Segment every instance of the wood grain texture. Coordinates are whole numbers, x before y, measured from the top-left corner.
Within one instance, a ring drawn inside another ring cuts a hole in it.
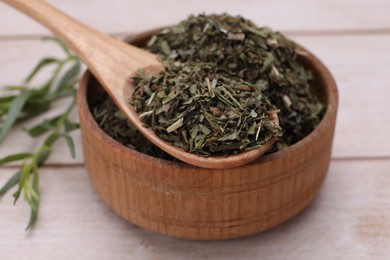
[[[233,14],[239,14],[252,20],[260,25],[267,25],[279,30],[300,31],[343,30],[386,29],[390,28],[390,21],[387,16],[390,8],[390,2],[386,0],[355,1],[351,0],[322,0],[316,1],[296,0],[287,2],[284,0],[266,1],[245,0],[213,1],[206,0],[188,1],[167,0],[162,3],[151,0],[124,0],[85,0],[81,1],[73,0],[47,0],[49,2],[87,24],[92,25],[102,31],[109,32],[138,32],[162,26],[176,23],[191,14],[205,12],[209,13],[214,12],[220,13],[225,12]],[[6,6],[0,2],[0,9],[2,13],[0,17],[0,35],[24,35],[48,33],[44,28]],[[12,26],[1,26],[6,24],[12,24]]]
[[[221,170],[204,169],[188,165],[160,160],[128,149],[107,136],[97,125],[89,111],[88,105],[99,92],[95,81],[89,72],[83,76],[78,93],[78,104],[86,167],[93,185],[104,201],[116,212],[123,217],[138,225],[161,233],[188,239],[205,240],[214,240],[241,237],[271,228],[294,216],[310,202],[318,191],[327,172],[330,159],[338,102],[338,94],[334,80],[322,63],[312,55],[302,58],[305,65],[311,69],[319,82],[315,83],[322,86],[322,98],[327,104],[327,111],[320,125],[307,137],[295,145],[275,154],[263,157],[247,165],[231,169]],[[139,37],[129,38],[129,42],[138,41]]]
[[[390,204],[389,199],[390,195],[389,160],[376,161],[337,161],[331,163],[328,176],[319,195],[309,207],[296,217],[278,227],[260,234],[241,239],[215,242],[200,242],[180,240],[157,234],[135,226],[119,217],[102,203],[98,195],[94,192],[84,169],[44,169],[41,176],[42,190],[42,206],[39,220],[35,229],[30,233],[25,233],[23,229],[27,223],[28,209],[23,203],[18,203],[16,207],[12,207],[12,199],[10,195],[0,201],[0,248],[3,259],[23,259],[27,256],[31,260],[48,258],[63,259],[230,259],[342,259],[350,258],[361,259],[388,259],[390,255]],[[0,169],[0,182],[4,182],[13,171]]]

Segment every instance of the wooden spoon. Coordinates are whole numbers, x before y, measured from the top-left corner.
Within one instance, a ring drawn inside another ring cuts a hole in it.
[[[1,0],[10,5],[34,19],[52,31],[55,35],[66,43],[88,67],[105,89],[117,105],[135,127],[148,139],[157,146],[174,157],[180,160],[196,166],[214,169],[227,169],[244,165],[264,154],[272,145],[274,141],[273,138],[261,148],[250,151],[224,157],[220,156],[202,157],[188,152],[165,141],[160,138],[149,128],[144,127],[133,107],[128,104],[128,100],[131,96],[133,90],[131,81],[131,77],[135,75],[137,70],[141,68],[149,73],[156,74],[164,69],[162,64],[155,55],[133,46],[126,44],[87,26],[40,0]],[[271,116],[272,120],[278,123],[278,116],[275,114]]]

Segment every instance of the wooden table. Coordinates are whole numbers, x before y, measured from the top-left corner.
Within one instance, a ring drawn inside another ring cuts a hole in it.
[[[92,188],[83,165],[82,150],[79,131],[73,134],[77,145],[77,159],[70,159],[65,143],[60,143],[41,172],[41,209],[38,222],[31,232],[23,231],[29,217],[29,208],[21,199],[14,208],[10,193],[0,200],[0,259],[245,259],[271,258],[276,259],[390,259],[390,113],[390,1],[382,0],[260,1],[242,0],[238,1],[211,1],[207,0],[187,1],[168,0],[157,6],[153,0],[120,0],[102,1],[50,0],[56,6],[95,27],[119,37],[158,26],[176,23],[191,13],[209,12],[240,14],[260,25],[267,25],[286,34],[318,55],[330,69],[337,80],[340,94],[340,105],[332,160],[328,176],[320,193],[313,203],[299,215],[277,228],[246,238],[217,242],[201,242],[185,241],[160,235],[137,227],[115,215],[99,198]],[[39,42],[40,37],[49,33],[28,18],[0,3],[0,88],[5,85],[19,83],[41,57],[62,53],[53,44]],[[18,127],[0,147],[0,158],[10,153],[28,151],[38,147],[40,143],[26,136]],[[4,183],[17,169],[16,165],[0,168],[0,184]],[[56,114],[61,104],[57,104],[47,116]]]

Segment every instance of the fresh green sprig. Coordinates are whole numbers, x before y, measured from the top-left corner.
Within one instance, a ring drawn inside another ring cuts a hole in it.
[[[26,78],[22,85],[9,86],[5,87],[7,94],[0,98],[0,146],[15,124],[27,119],[33,118],[44,113],[49,110],[52,104],[56,101],[67,97],[71,99],[70,103],[63,112],[30,128],[24,128],[24,131],[33,138],[38,138],[46,133],[46,137],[39,148],[36,152],[29,152],[10,155],[0,159],[0,166],[6,164],[13,162],[21,162],[20,169],[0,188],[0,197],[4,196],[11,188],[17,186],[17,190],[13,194],[15,204],[22,194],[24,199],[30,205],[31,211],[29,223],[26,229],[30,229],[36,221],[38,216],[40,200],[39,187],[39,168],[47,159],[52,151],[57,140],[64,138],[72,156],[75,157],[75,148],[70,132],[78,128],[78,123],[71,121],[69,117],[76,105],[75,93],[81,67],[81,63],[67,48],[62,42],[53,37],[48,37],[44,39],[52,41],[58,44],[64,50],[66,57],[61,59],[53,57],[48,57],[41,60]],[[38,74],[43,73],[43,69],[51,66],[54,70],[43,85],[36,87],[32,87],[32,82]]]

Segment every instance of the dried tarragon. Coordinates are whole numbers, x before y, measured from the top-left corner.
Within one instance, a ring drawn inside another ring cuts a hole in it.
[[[238,16],[234,17],[225,14],[221,15],[205,15],[191,16],[177,25],[163,30],[151,38],[146,48],[150,51],[159,55],[163,61],[187,63],[185,62],[193,62],[214,63],[217,67],[217,72],[241,79],[249,84],[255,84],[274,106],[281,110],[279,116],[280,124],[283,130],[283,134],[272,151],[278,150],[283,147],[292,145],[306,136],[319,124],[325,110],[323,105],[312,92],[318,87],[315,83],[313,74],[299,62],[299,56],[305,54],[298,50],[296,45],[280,33],[265,27],[258,27],[250,21]]]
[[[317,85],[311,72],[300,63],[299,58],[303,53],[297,49],[296,45],[281,34],[265,27],[261,28],[241,17],[234,17],[224,14],[222,15],[205,15],[191,16],[177,25],[163,30],[152,37],[145,48],[157,54],[167,63],[199,62],[216,64],[218,70],[231,78],[236,76],[249,85],[256,85],[275,107],[280,109],[279,118],[283,133],[270,152],[274,152],[298,142],[313,130],[321,120],[325,109],[313,92],[318,91],[322,87]],[[96,119],[102,127],[107,126],[105,131],[116,140],[137,150],[159,158],[172,159],[162,151],[146,140],[141,142],[142,135],[131,126],[118,111],[107,117],[103,116],[97,117],[100,113],[115,106],[108,96],[93,105]],[[108,126],[113,125],[118,126],[119,120],[123,122],[120,127],[114,128]],[[120,129],[118,134],[116,129]]]
[[[260,148],[273,137],[281,135],[281,128],[270,119],[270,115],[279,111],[262,95],[257,85],[250,84],[238,78],[219,72],[215,64],[210,63],[188,62],[184,63],[176,62],[169,65],[166,71],[162,72],[157,76],[149,77],[142,74],[135,79],[136,85],[131,101],[143,122],[163,139],[189,152],[205,156],[213,154],[224,155]]]

